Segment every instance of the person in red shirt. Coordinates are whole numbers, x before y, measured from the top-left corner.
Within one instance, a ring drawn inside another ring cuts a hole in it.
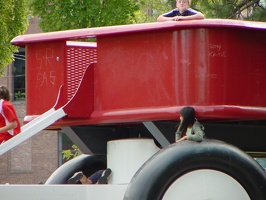
[[[14,106],[9,102],[10,100],[10,95],[9,91],[6,87],[2,86],[0,86],[0,144],[8,140],[19,133],[20,133],[20,123],[17,116]]]

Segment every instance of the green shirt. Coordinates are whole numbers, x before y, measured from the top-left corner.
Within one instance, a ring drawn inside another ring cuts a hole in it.
[[[204,128],[205,127],[196,120],[198,119],[195,119],[195,121],[192,127],[191,128],[187,128],[186,135],[188,138],[188,140],[195,141],[199,142],[202,141],[205,135]],[[179,132],[178,134],[176,131],[176,140],[177,140],[182,137],[181,136]]]

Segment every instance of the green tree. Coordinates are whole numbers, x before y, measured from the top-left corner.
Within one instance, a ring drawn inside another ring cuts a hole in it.
[[[17,51],[18,47],[11,45],[10,41],[16,36],[24,33],[27,27],[28,23],[28,21],[26,13],[26,0],[0,0],[0,33],[1,31],[0,42],[1,46],[0,51],[0,73],[1,75],[4,71],[5,67],[13,60],[13,53]]]
[[[128,0],[62,0],[32,0],[32,9],[36,15],[39,15],[41,19],[40,26],[44,32],[51,31],[64,30],[81,28],[94,27],[104,26],[111,25],[115,25],[128,24],[134,22],[135,18],[134,12],[139,9],[139,5],[138,1]]]
[[[142,1],[140,5],[140,9],[139,10],[135,12],[136,18],[136,23],[155,22],[157,18],[160,14],[168,12],[172,9],[171,4],[170,2],[166,3],[166,1],[164,0],[144,0],[146,1]]]
[[[265,0],[209,0],[203,1],[197,0],[193,0],[193,5],[200,9],[205,15],[206,18],[211,18],[232,19],[251,20],[256,21],[265,21],[266,17]]]

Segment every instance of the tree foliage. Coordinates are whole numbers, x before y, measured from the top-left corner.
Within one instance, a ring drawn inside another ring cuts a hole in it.
[[[176,7],[176,0],[96,0],[30,0],[32,3],[32,9],[36,15],[39,15],[41,19],[40,26],[44,32],[51,31],[74,29],[81,28],[105,26],[135,23],[154,22],[160,14],[167,12]],[[191,7],[204,13],[206,18],[237,19],[255,20],[260,21],[265,21],[266,12],[264,4],[263,4],[265,0],[204,0],[206,1],[198,0],[192,0]]]
[[[254,21],[266,21],[266,4],[265,0],[207,0],[203,1],[199,0],[192,0],[192,7],[194,7],[200,10],[204,14],[206,18],[210,18],[231,19],[251,20]]]
[[[52,31],[72,29],[104,26],[111,25],[115,25],[128,24],[133,22],[135,17],[134,12],[139,9],[139,5],[138,1],[128,0],[63,0],[32,0],[32,8],[35,14],[39,15],[41,19],[40,26],[43,31]]]
[[[67,161],[78,156],[78,155],[82,154],[80,150],[76,145],[72,145],[72,149],[64,150],[62,151],[63,159]]]
[[[0,33],[1,31],[0,42],[1,46],[0,51],[0,74],[4,73],[4,69],[13,59],[13,53],[17,51],[18,47],[11,45],[10,41],[16,36],[24,33],[27,27],[28,23],[28,21],[26,13],[26,5],[25,0],[0,0]]]
[[[164,0],[145,0],[141,2],[139,10],[135,12],[136,18],[136,23],[155,22],[157,18],[160,14],[168,12],[172,9],[171,4],[172,3],[167,2]]]
[[[233,19],[249,20],[256,21],[266,21],[266,0],[203,0],[205,1],[199,0],[191,0],[191,8],[201,11],[205,16],[207,18]],[[143,12],[144,9],[140,10],[142,18],[138,22],[156,21],[156,18],[161,14],[171,10],[172,9],[176,8],[176,0],[146,0],[143,7],[150,8],[151,4],[153,9],[153,17],[147,17],[146,15],[146,20],[143,20],[143,16],[145,16],[145,12]]]

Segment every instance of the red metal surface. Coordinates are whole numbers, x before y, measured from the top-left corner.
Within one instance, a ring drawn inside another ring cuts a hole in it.
[[[97,63],[89,76],[94,78],[93,111],[90,117],[80,118],[65,118],[58,123],[59,125],[103,123],[130,122],[148,120],[166,120],[177,119],[177,113],[181,107],[190,105],[196,107],[197,117],[209,119],[226,119],[247,120],[266,119],[266,95],[264,91],[266,84],[265,76],[266,72],[264,50],[266,43],[266,23],[236,21],[232,20],[196,20],[198,21],[141,24],[65,31],[63,35],[59,32],[21,36],[12,40],[13,44],[29,47],[40,44],[55,43],[55,41],[93,37],[97,37]],[[68,85],[62,95],[66,95],[66,101],[70,99],[77,87],[77,83],[79,83],[87,65],[96,60],[96,50],[85,50],[91,47],[80,45],[81,51],[87,52],[82,56],[78,51],[68,51],[60,49],[57,51],[65,51],[65,63],[58,74],[64,73],[63,84]],[[78,104],[76,108],[68,109],[69,116],[82,108]],[[87,97],[90,93],[83,90],[82,94],[78,94],[79,98]],[[34,56],[34,49],[27,55],[27,59]],[[40,104],[35,98],[29,101],[35,105]],[[43,111],[35,106],[39,115]],[[31,115],[32,110],[27,110],[27,115]],[[34,90],[30,89],[26,92],[32,94]],[[90,60],[85,57],[94,54]],[[47,93],[41,97],[47,99]],[[26,97],[32,99],[35,95]]]
[[[62,93],[62,106],[68,102],[72,98],[78,87],[86,70],[90,63],[96,62],[97,55],[96,50],[96,43],[88,43],[86,44],[78,42],[67,42],[67,46],[65,41],[51,41],[53,42],[37,43],[33,43],[26,46],[26,77],[27,85],[26,89],[27,107],[27,111],[26,109],[27,116],[36,115],[40,115],[49,109],[54,106],[59,92],[59,88],[64,84],[64,89]]]
[[[46,33],[34,34],[30,34],[18,36],[11,41],[13,45],[23,46],[27,45],[31,43],[41,42],[54,41],[65,40],[63,41],[91,38],[102,36],[106,36],[123,34],[143,32],[156,31],[164,29],[164,30],[173,29],[178,30],[176,29],[199,28],[204,28],[217,27],[224,28],[257,29],[261,30],[266,29],[266,24],[262,22],[252,22],[236,20],[207,19],[205,20],[184,21],[176,22],[168,22],[158,23],[160,22],[152,23],[139,24],[125,25],[115,26],[80,29],[78,29]]]
[[[209,27],[203,28],[150,32],[135,34],[126,34],[122,36],[102,37],[98,38],[98,61],[95,77],[98,83],[95,87],[96,98],[94,117],[100,116],[106,119],[120,117],[137,119],[141,114],[146,112],[146,119],[167,119],[176,116],[180,106],[192,105],[198,107],[198,116],[204,118],[237,119],[265,119],[266,96],[264,90],[266,85],[265,76],[266,72],[264,51],[266,31],[232,28]]]
[[[266,86],[265,75],[266,70],[265,65],[266,58],[263,54],[266,42],[263,38],[266,36],[266,32],[264,32],[235,29],[228,30],[216,28],[214,29],[192,29],[152,33],[132,34],[102,38],[98,38],[98,62],[95,76],[98,82],[95,88],[97,102],[95,110],[109,110],[148,107],[157,107],[164,106],[171,107],[177,105],[229,105],[252,106],[264,107],[266,104],[266,96],[264,91]]]
[[[84,73],[84,75],[81,80],[80,84],[76,92],[66,105],[65,104],[64,109],[65,113],[67,113],[69,118],[86,118],[90,117],[94,109],[94,64],[90,64],[87,68]]]
[[[61,41],[53,41],[55,42],[37,43],[32,44],[26,46],[26,97],[27,101],[26,107],[27,115],[38,115],[45,112],[54,105],[59,91],[60,86],[64,83],[65,63],[65,42]]]

